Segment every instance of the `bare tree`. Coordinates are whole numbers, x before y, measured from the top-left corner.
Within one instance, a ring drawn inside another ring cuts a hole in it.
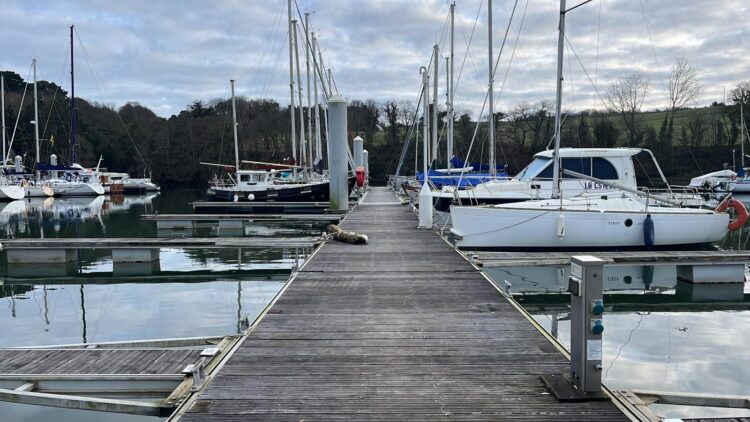
[[[700,93],[702,88],[698,79],[697,69],[685,58],[679,58],[674,61],[669,79],[669,92],[670,110],[672,114],[697,98]]]
[[[750,81],[743,81],[738,84],[737,87],[730,92],[732,100],[735,104],[742,103],[746,108],[750,103]]]
[[[629,137],[630,145],[635,146],[639,141],[642,134],[637,116],[640,112],[649,88],[649,82],[643,74],[636,72],[621,78],[611,86],[606,96],[607,105],[610,111],[620,114],[623,119],[627,133]]]

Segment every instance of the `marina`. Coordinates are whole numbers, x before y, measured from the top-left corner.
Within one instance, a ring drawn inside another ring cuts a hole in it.
[[[750,61],[738,42],[750,36],[744,5],[682,3],[679,14],[663,2],[460,0],[431,4],[416,2],[282,0],[264,3],[174,4],[162,1],[116,7],[109,4],[65,1],[38,8],[20,1],[0,13],[8,46],[0,72],[2,155],[0,199],[0,420],[25,422],[330,421],[359,420],[750,422],[750,169],[744,144],[750,140]]]

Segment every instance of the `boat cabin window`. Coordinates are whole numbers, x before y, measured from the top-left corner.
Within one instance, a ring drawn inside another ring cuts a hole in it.
[[[243,182],[251,182],[251,175],[247,174],[241,174],[240,177],[240,181]]]
[[[604,180],[618,180],[618,175],[617,171],[610,161],[600,157],[595,157],[591,158],[562,158],[562,168],[583,174],[591,176]],[[554,166],[550,159],[549,165],[536,176],[542,179],[552,179]],[[573,178],[575,177],[563,173],[563,178]]]
[[[543,157],[538,157],[533,161],[529,165],[516,175],[516,178],[528,180],[536,177],[539,172],[548,164],[552,162],[551,158]],[[551,175],[551,169],[550,172]]]

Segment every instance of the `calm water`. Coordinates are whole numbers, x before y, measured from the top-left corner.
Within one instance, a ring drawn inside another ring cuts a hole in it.
[[[604,278],[605,295],[603,381],[611,388],[737,395],[750,396],[750,307],[750,286],[746,283],[718,286],[697,286],[677,280],[677,271],[674,265],[638,266],[605,265]],[[492,278],[502,284],[508,280],[517,299],[543,327],[557,337],[568,348],[570,344],[569,297],[566,293],[569,265],[484,269]],[[705,409],[670,406],[653,406],[654,410],[664,417],[733,416],[750,416],[750,411],[731,409]]]
[[[42,345],[236,334],[239,320],[246,318],[252,321],[279,290],[293,268],[301,264],[311,249],[179,249],[161,249],[159,262],[147,264],[113,265],[109,251],[80,251],[77,261],[58,265],[8,264],[2,259],[3,280],[0,286],[0,347]],[[155,222],[140,221],[143,213],[183,213],[192,211],[190,202],[201,199],[203,191],[173,191],[158,195],[112,199],[108,197],[17,201],[0,205],[0,236],[5,237],[153,237],[158,235]],[[272,236],[282,232],[284,236],[318,234],[325,228],[304,223],[297,226],[250,225],[239,235],[256,236]],[[217,228],[205,224],[193,230],[194,236],[216,236]]]

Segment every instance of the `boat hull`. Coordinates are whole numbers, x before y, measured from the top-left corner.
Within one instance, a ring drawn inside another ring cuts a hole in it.
[[[622,211],[574,210],[538,209],[534,210],[505,208],[500,211],[492,207],[451,207],[452,232],[460,237],[457,243],[458,248],[493,249],[596,249],[645,248],[644,229],[645,212]],[[684,246],[715,242],[723,238],[727,231],[729,216],[724,213],[651,213],[654,224],[654,246]],[[562,214],[564,221],[564,236],[557,236]]]
[[[104,188],[100,183],[65,182],[64,183],[50,184],[56,196],[96,196],[105,194]]]
[[[287,186],[281,184],[275,185],[266,189],[249,192],[241,192],[235,189],[229,188],[213,188],[209,189],[209,199],[215,201],[230,202],[234,202],[236,196],[236,201],[241,202],[324,202],[330,200],[330,190],[328,181],[299,184],[291,184]],[[353,187],[355,180],[354,178],[349,178],[349,186],[350,192]]]
[[[23,187],[16,185],[4,185],[0,187],[0,200],[17,200],[25,198],[25,191]]]

